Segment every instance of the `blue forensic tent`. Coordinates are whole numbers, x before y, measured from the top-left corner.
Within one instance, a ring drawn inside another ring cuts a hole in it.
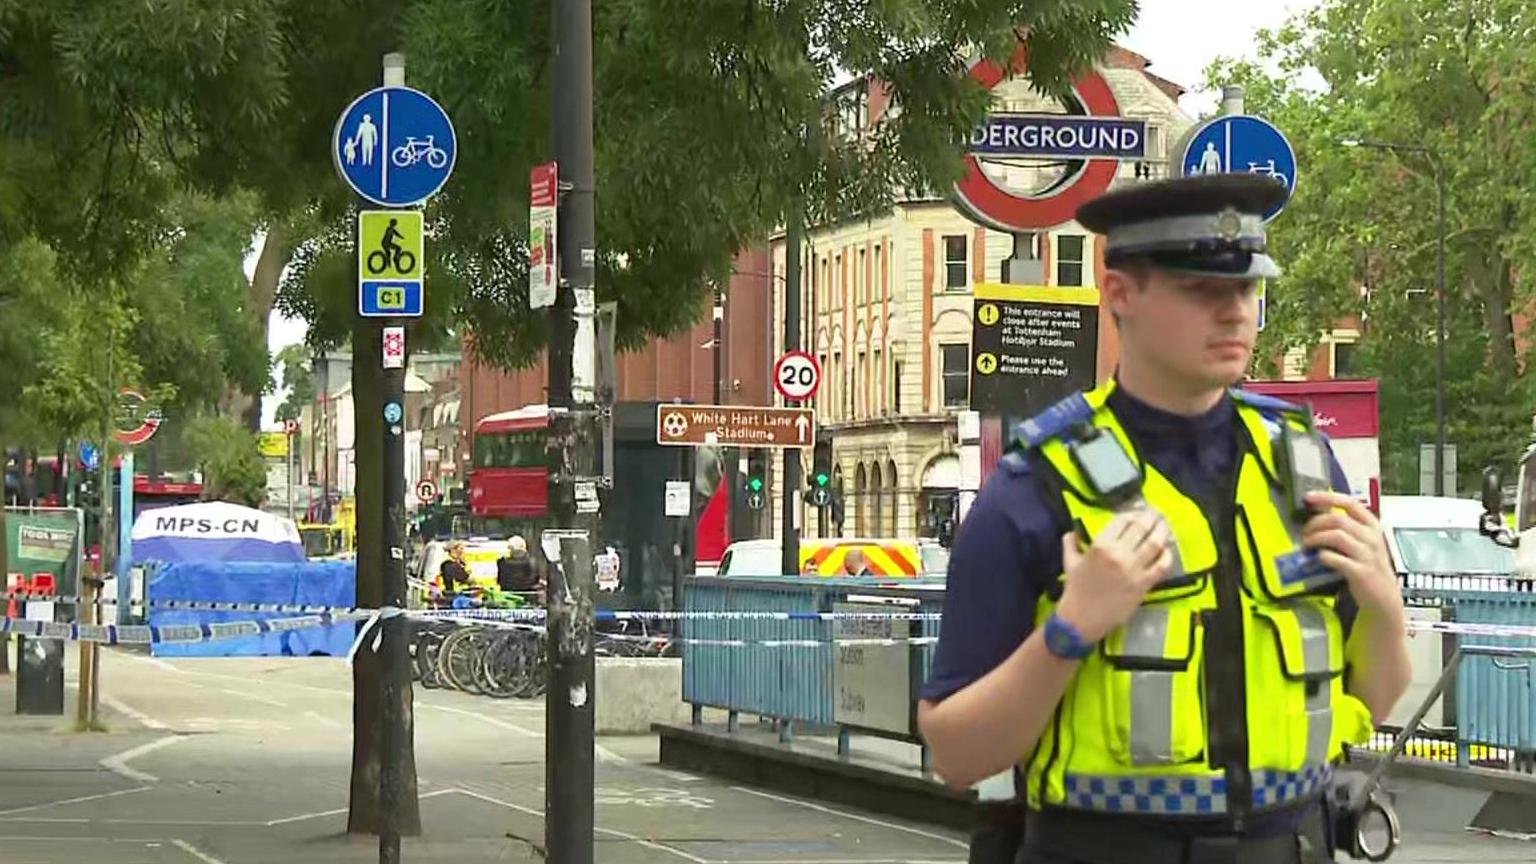
[[[147,596],[150,601],[187,600],[222,602],[296,604],[353,607],[356,601],[355,561],[334,562],[269,563],[241,562],[178,563],[160,566],[148,575]],[[156,643],[151,654],[162,657],[272,656],[346,655],[355,637],[357,622],[347,621],[328,626],[195,643]],[[151,626],[189,625],[299,617],[296,613],[213,612],[151,608],[149,622]]]
[[[150,562],[166,563],[238,561],[243,562],[303,562],[306,558],[299,533],[293,520],[262,511],[225,502],[204,502],[143,511],[135,520],[132,532],[133,564],[140,565]]]

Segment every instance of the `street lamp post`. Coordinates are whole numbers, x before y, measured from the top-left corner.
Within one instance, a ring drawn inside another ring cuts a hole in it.
[[[1435,176],[1438,214],[1437,272],[1436,389],[1435,393],[1436,437],[1434,456],[1434,489],[1437,496],[1444,496],[1444,458],[1446,431],[1446,323],[1447,311],[1446,278],[1447,193],[1444,163],[1437,152],[1425,146],[1356,139],[1345,139],[1340,142],[1345,147],[1362,147],[1386,151],[1422,153],[1431,164]]]

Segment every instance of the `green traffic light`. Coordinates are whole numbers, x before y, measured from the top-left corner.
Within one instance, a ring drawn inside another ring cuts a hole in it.
[[[828,474],[824,472],[817,472],[814,479],[817,486],[824,487],[829,484],[830,478]]]
[[[762,478],[756,477],[752,477],[749,481],[749,487],[754,493],[762,490],[764,484]]]

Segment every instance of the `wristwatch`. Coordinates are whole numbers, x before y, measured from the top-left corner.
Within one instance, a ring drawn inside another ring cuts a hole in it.
[[[1086,640],[1078,630],[1065,620],[1053,613],[1047,619],[1044,626],[1044,638],[1047,649],[1054,655],[1060,658],[1070,660],[1082,660],[1093,652],[1095,644]]]

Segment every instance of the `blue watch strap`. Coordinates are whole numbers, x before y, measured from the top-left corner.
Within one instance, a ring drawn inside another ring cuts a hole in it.
[[[1084,659],[1093,652],[1095,645],[1087,641],[1077,629],[1053,612],[1044,623],[1044,637],[1047,648],[1052,654],[1063,659],[1076,660]]]

